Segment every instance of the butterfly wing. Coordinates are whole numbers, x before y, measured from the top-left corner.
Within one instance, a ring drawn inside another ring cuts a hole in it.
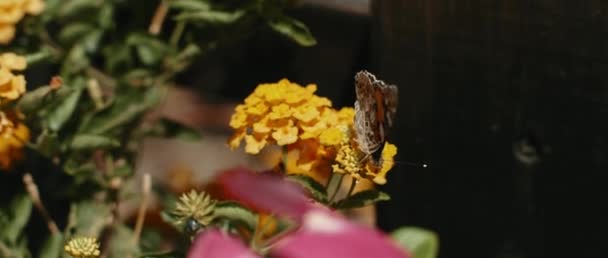
[[[381,148],[386,140],[388,129],[392,126],[396,112],[398,91],[396,86],[392,85],[387,85],[382,81],[376,79],[374,75],[366,71],[361,71],[355,75],[355,81],[357,100],[355,103],[355,128],[359,150],[367,156],[371,156],[375,161],[379,160]]]

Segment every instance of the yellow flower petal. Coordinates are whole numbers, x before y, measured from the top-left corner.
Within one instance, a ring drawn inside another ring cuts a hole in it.
[[[269,118],[275,120],[279,119],[286,118],[290,117],[292,114],[291,108],[286,104],[281,104],[272,107],[272,111],[269,114]]]
[[[305,122],[309,122],[313,120],[314,119],[319,117],[320,113],[317,109],[316,106],[310,105],[302,105],[295,109],[295,111],[293,114],[294,117],[299,120]]]
[[[268,117],[264,117],[263,119],[253,124],[253,131],[256,133],[265,134],[269,133],[272,129],[269,124],[269,120]]]
[[[1,45],[5,45],[11,42],[15,35],[16,31],[14,25],[10,24],[6,24],[0,23],[0,43]]]
[[[15,100],[25,92],[25,83],[26,85],[25,79],[23,75],[18,75],[16,76],[12,76],[10,82],[7,82],[3,84],[0,84],[0,100],[3,98],[10,100]],[[4,80],[5,75],[0,75],[0,81],[4,81]]]
[[[235,149],[239,147],[242,140],[245,137],[246,133],[246,128],[239,128],[241,129],[237,129],[233,135],[229,138],[228,143],[231,149]]]
[[[281,146],[294,143],[298,140],[298,128],[294,126],[285,126],[287,127],[280,128],[276,130],[276,131],[272,133],[272,137],[276,140],[277,144],[277,145]]]
[[[382,185],[386,183],[386,175],[390,169],[394,166],[394,157],[397,153],[397,147],[394,145],[387,142],[384,147],[381,155],[382,157],[382,163],[378,173],[376,174],[372,180],[377,184],[378,184]]]
[[[338,127],[333,127],[326,130],[325,130],[320,134],[319,139],[320,143],[324,145],[336,145],[340,144],[343,140],[345,136],[345,135],[342,129]]]
[[[267,143],[267,136],[265,135],[246,135],[245,138],[246,145],[245,148],[245,152],[251,154],[257,154],[261,151],[260,150],[264,148]]]
[[[9,169],[14,161],[21,160],[23,157],[23,148],[30,138],[30,133],[28,128],[24,124],[20,122],[20,118],[16,112],[5,113],[0,110],[0,169]]]
[[[25,14],[24,10],[17,5],[11,7],[0,9],[0,24],[15,24],[21,20]]]
[[[257,104],[253,105],[248,105],[245,110],[246,113],[250,115],[259,116],[260,116],[264,114],[269,110],[268,106],[263,102],[258,102]]]
[[[0,87],[12,81],[13,76],[14,76],[9,70],[4,68],[0,68]]]
[[[247,118],[248,118],[247,114],[246,114],[242,112],[235,112],[231,117],[231,119],[229,123],[230,127],[231,127],[235,129],[246,127],[248,124]]]
[[[23,70],[27,67],[27,63],[25,58],[21,56],[19,56],[13,53],[5,53],[1,55],[0,56],[0,66],[9,70],[19,70],[19,71]]]
[[[26,6],[25,5],[25,10],[28,14],[33,15],[39,15],[43,11],[45,7],[45,3],[41,0],[28,0]]]

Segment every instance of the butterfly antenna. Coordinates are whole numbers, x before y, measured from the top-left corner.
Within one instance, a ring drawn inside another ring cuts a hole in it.
[[[429,165],[426,163],[420,163],[404,161],[394,161],[395,164],[402,164],[411,166],[421,168],[429,168]]]

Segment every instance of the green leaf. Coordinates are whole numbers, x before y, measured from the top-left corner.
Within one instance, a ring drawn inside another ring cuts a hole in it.
[[[437,257],[438,250],[439,244],[439,240],[437,236],[434,232],[420,228],[414,227],[403,227],[398,229],[391,233],[391,238],[396,241],[396,243],[413,255],[413,258],[433,258]]]
[[[311,177],[305,175],[299,174],[293,175],[287,175],[287,180],[297,183],[306,189],[307,189],[314,199],[321,203],[327,203],[327,193],[325,187],[319,183]]]
[[[19,100],[17,104],[18,109],[23,112],[27,114],[31,113],[37,110],[42,105],[52,89],[48,86],[43,86],[31,91],[26,92]]]
[[[111,28],[114,23],[114,7],[112,4],[106,3],[101,9],[99,12],[99,16],[98,21],[99,26],[104,29]]]
[[[98,148],[105,148],[116,147],[120,146],[120,142],[117,139],[109,137],[99,135],[85,134],[79,134],[74,137],[71,142],[70,147],[75,150],[91,149]]]
[[[101,1],[79,0],[64,0],[62,5],[61,3],[58,11],[58,15],[61,17],[68,17],[77,15],[88,9],[94,9],[99,8],[99,2]]]
[[[214,211],[214,215],[218,218],[222,218],[227,219],[231,221],[238,221],[242,223],[252,229],[257,225],[257,215],[255,214],[238,203],[230,201],[225,201],[221,202],[218,202]]]
[[[63,235],[59,233],[60,234],[51,234],[46,240],[43,244],[42,248],[40,249],[38,257],[41,258],[55,258],[60,257],[61,254],[63,250],[64,240],[64,239]]]
[[[279,16],[278,18],[269,20],[268,23],[271,28],[280,33],[288,37],[294,41],[302,46],[314,46],[317,42],[308,28],[305,24],[293,18],[286,16]]]
[[[146,65],[151,65],[159,63],[162,59],[167,53],[169,49],[167,44],[157,38],[148,35],[142,34],[133,34],[127,39],[127,43],[131,46],[135,47],[137,53],[140,60]]]
[[[63,43],[71,44],[76,41],[80,39],[91,31],[95,29],[94,25],[88,23],[74,22],[76,23],[71,23],[65,26],[60,32],[58,36],[59,41]]]
[[[67,73],[75,73],[80,71],[89,66],[90,62],[89,58],[86,53],[86,48],[82,45],[77,44],[72,47],[69,52],[67,56],[62,68],[62,77]]]
[[[47,130],[44,130],[37,138],[35,147],[37,151],[38,151],[47,157],[50,157],[58,151],[59,151],[60,147],[60,144],[57,133],[52,133]]]
[[[348,209],[357,208],[373,204],[380,201],[386,201],[390,200],[390,196],[388,194],[375,189],[370,189],[372,190],[367,190],[359,192],[349,197],[344,199],[333,205],[337,209]]]
[[[108,223],[111,216],[111,211],[110,207],[106,204],[97,202],[89,201],[84,201],[77,204],[75,208],[75,216],[76,222],[74,227],[75,229],[74,234],[86,236],[97,237]]]
[[[90,31],[86,34],[83,37],[79,42],[84,48],[87,53],[93,54],[98,50],[100,41],[103,35],[103,31],[98,29],[97,29]]]
[[[175,19],[179,21],[185,21],[197,23],[223,24],[228,24],[233,23],[239,19],[245,14],[245,10],[239,10],[231,12],[215,10],[205,10],[207,11],[185,12],[177,15]]]
[[[109,248],[108,253],[108,257],[113,258],[133,257],[135,255],[139,255],[140,250],[136,243],[133,241],[134,233],[130,228],[125,225],[121,224],[116,224],[113,228],[113,234],[108,243]]]
[[[210,4],[207,2],[196,0],[173,0],[169,2],[170,7],[177,9],[180,9],[186,11],[205,11],[210,9]]]
[[[66,99],[52,110],[48,115],[48,125],[51,130],[56,131],[60,130],[65,123],[69,120],[76,108],[78,102],[81,95],[82,89],[77,89],[72,92]]]
[[[110,109],[106,110],[90,120],[90,122],[82,127],[81,132],[89,134],[103,134],[113,129],[128,123],[139,117],[139,115],[158,103],[165,90],[161,88],[154,87],[146,90],[143,94],[143,96],[139,94],[133,94],[131,97],[126,95],[118,97]]]
[[[164,222],[172,226],[179,232],[183,232],[183,227],[177,226],[179,225],[178,220],[176,217],[169,212],[165,210],[160,213],[161,218],[163,221]]]
[[[5,225],[1,225],[0,235],[2,239],[6,240],[10,243],[16,243],[23,230],[29,219],[31,213],[32,207],[32,202],[30,198],[25,194],[21,194],[14,198],[9,206],[9,210],[7,210],[8,220]]]

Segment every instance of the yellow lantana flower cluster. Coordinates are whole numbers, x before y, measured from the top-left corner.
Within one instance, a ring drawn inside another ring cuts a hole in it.
[[[5,45],[11,42],[14,37],[16,32],[15,25],[21,21],[25,14],[36,15],[40,14],[43,10],[45,5],[42,0],[0,0],[0,45]]]
[[[21,120],[20,114],[16,112],[6,112],[0,111],[0,169],[6,170],[10,168],[13,161],[22,159],[23,155],[23,151],[22,150],[25,143],[29,141],[30,135],[29,129],[24,124],[20,122]]]
[[[313,94],[317,89],[316,85],[311,84],[304,87],[284,79],[276,83],[259,85],[251,95],[246,98],[243,104],[237,106],[229,125],[237,131],[228,142],[232,149],[239,147],[243,139],[245,140],[245,152],[252,154],[258,154],[267,144],[275,144],[281,146],[293,144],[300,140],[311,139],[317,137],[326,129],[332,126],[331,122],[327,118],[333,111],[330,100]]]
[[[28,128],[22,123],[23,117],[19,112],[14,110],[8,105],[22,95],[25,91],[25,86],[26,82],[23,75],[17,75],[12,72],[17,71],[21,71],[25,69],[27,65],[26,59],[13,53],[0,54],[0,169],[5,170],[9,169],[14,161],[22,159],[23,154],[22,150],[25,144],[30,138],[30,133]]]
[[[231,148],[238,148],[243,140],[245,141],[245,152],[252,154],[257,154],[267,145],[274,144],[287,147],[289,160],[287,165],[293,164],[293,152],[297,154],[297,173],[304,171],[316,179],[327,175],[331,172],[348,174],[359,179],[370,179],[378,184],[386,183],[385,175],[393,166],[393,158],[398,150],[394,145],[387,143],[383,149],[381,164],[375,165],[358,150],[353,126],[355,113],[354,109],[349,107],[338,110],[333,109],[329,100],[315,95],[316,85],[311,84],[304,87],[284,79],[276,83],[259,85],[250,96],[245,99],[244,103],[237,106],[230,122],[230,126],[237,131],[228,141]]]
[[[12,101],[20,97],[25,91],[25,87],[26,81],[23,75],[14,74],[15,71],[22,71],[27,67],[27,63],[25,58],[17,55],[13,53],[5,53],[0,55],[0,104]]]

